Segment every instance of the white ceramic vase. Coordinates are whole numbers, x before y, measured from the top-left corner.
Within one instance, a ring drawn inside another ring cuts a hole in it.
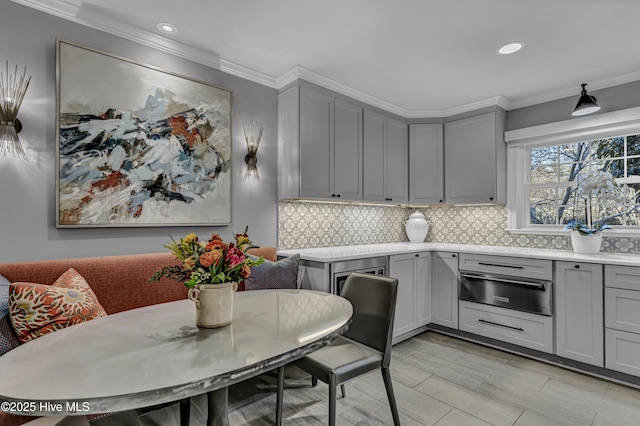
[[[600,252],[601,245],[602,241],[602,233],[600,232],[588,236],[584,236],[579,233],[579,231],[573,230],[571,233],[571,239],[573,251],[578,254],[596,254]]]
[[[202,284],[190,289],[187,296],[196,303],[196,318],[197,326],[203,328],[217,328],[225,326],[232,322],[233,314],[233,294],[237,289],[238,285],[236,281],[219,284]]]
[[[409,216],[409,219],[404,222],[406,234],[410,242],[415,243],[423,243],[427,235],[430,223],[426,220],[424,215],[417,211]]]

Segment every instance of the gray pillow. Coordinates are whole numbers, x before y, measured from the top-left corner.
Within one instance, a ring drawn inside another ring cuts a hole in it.
[[[297,289],[297,279],[300,256],[297,254],[286,258],[284,258],[276,262],[265,259],[261,265],[251,267],[251,275],[245,281],[245,290],[274,289]],[[255,256],[247,255],[252,258],[257,259]]]
[[[12,349],[20,345],[11,325],[8,313],[9,309],[9,290],[10,282],[0,274],[0,356],[1,356]]]
[[[0,274],[0,319],[8,315],[9,305],[9,290],[10,282],[4,277]]]

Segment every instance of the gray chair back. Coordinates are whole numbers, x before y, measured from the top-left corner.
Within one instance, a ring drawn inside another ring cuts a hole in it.
[[[387,369],[390,363],[393,326],[397,295],[398,279],[354,272],[348,275],[340,295],[350,301],[353,306],[353,322],[343,336],[373,348],[384,353],[383,367]]]

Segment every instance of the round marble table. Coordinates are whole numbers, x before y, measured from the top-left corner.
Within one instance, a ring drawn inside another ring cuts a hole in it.
[[[122,312],[57,331],[20,346],[0,358],[0,401],[16,402],[14,409],[4,410],[15,414],[40,415],[89,414],[122,411],[165,403],[212,391],[225,390],[218,398],[225,397],[227,386],[281,366],[316,350],[333,340],[348,328],[352,314],[352,306],[347,300],[331,294],[307,290],[261,290],[234,293],[234,312],[232,325],[217,329],[199,329],[195,323],[195,305],[189,299]],[[18,402],[34,403],[19,407]],[[226,418],[226,412],[216,414]]]

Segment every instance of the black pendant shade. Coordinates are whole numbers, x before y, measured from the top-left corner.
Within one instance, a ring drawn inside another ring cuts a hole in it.
[[[585,83],[581,85],[582,87],[581,95],[577,104],[572,114],[574,116],[580,116],[590,114],[596,112],[600,110],[600,106],[596,102],[596,98],[587,94],[585,87],[587,84]]]

